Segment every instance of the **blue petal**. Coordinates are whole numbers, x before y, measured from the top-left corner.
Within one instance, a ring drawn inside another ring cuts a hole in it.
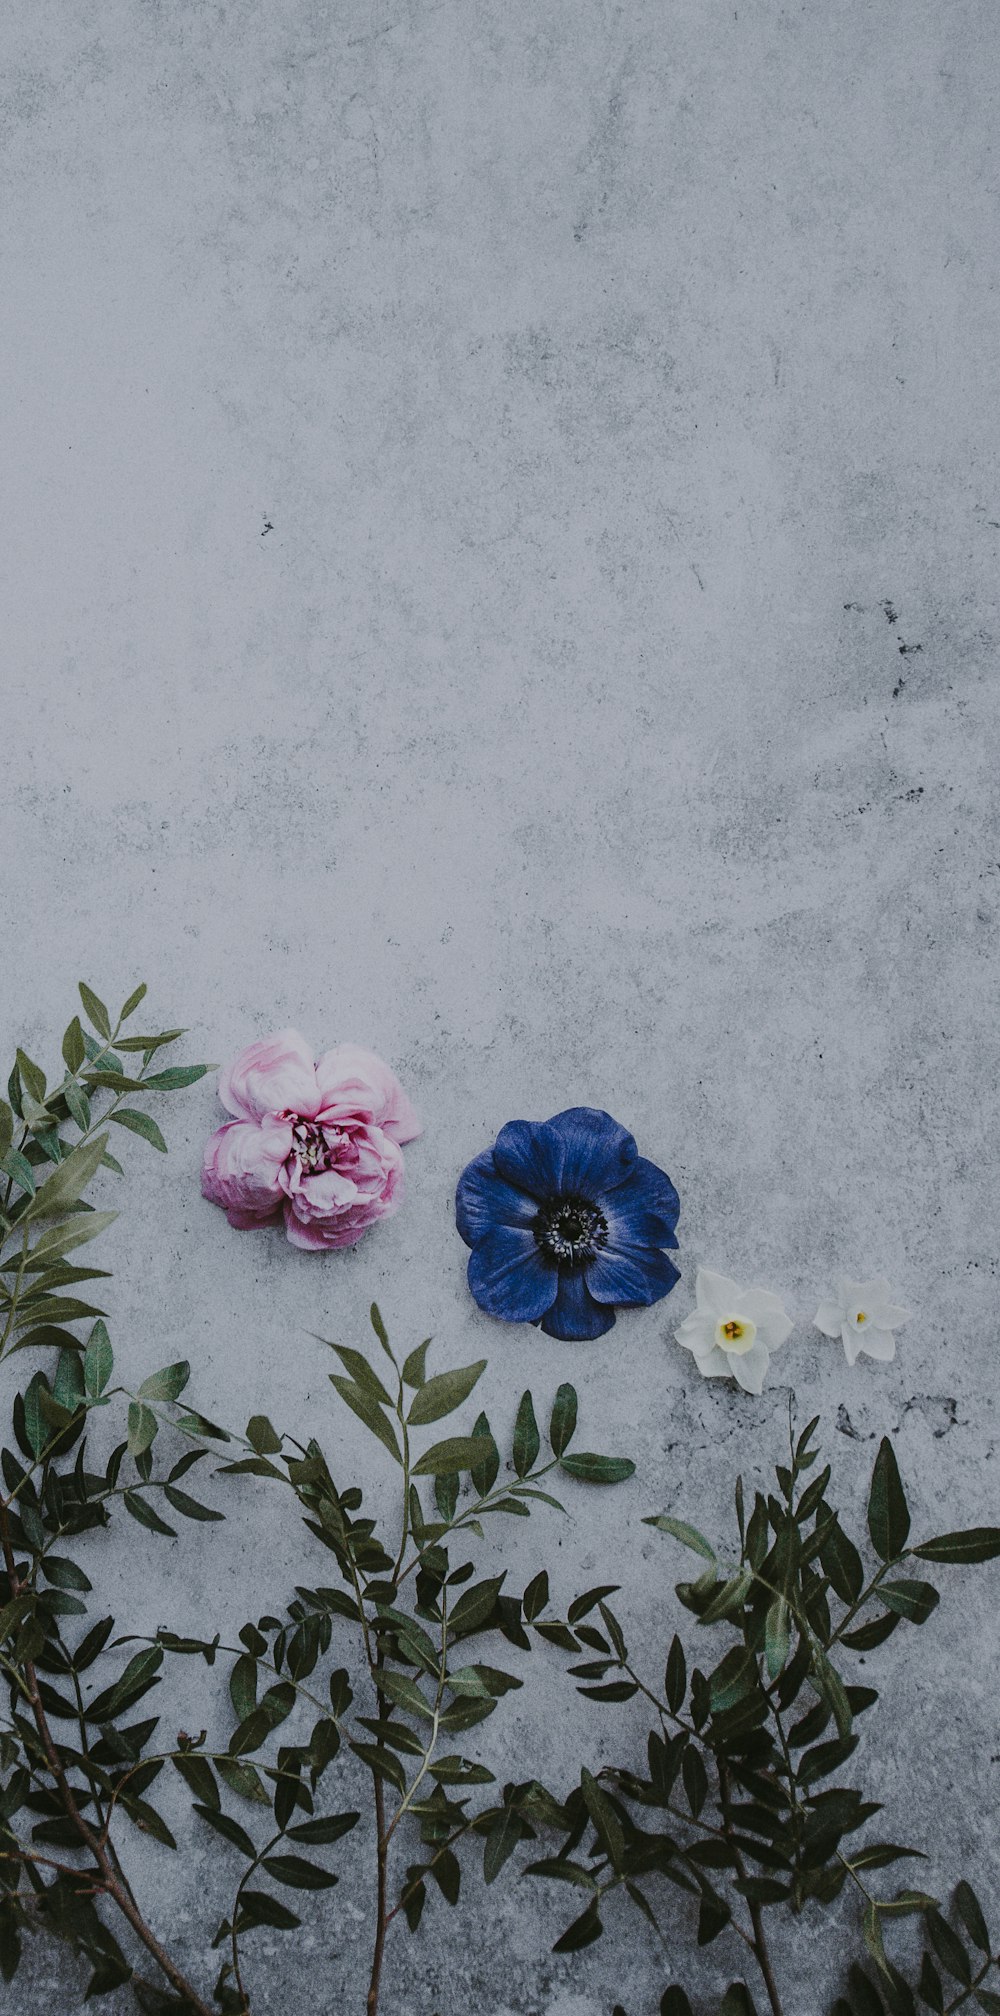
[[[547,1334],[563,1341],[593,1339],[604,1334],[615,1324],[614,1310],[598,1303],[590,1294],[582,1271],[560,1275],[557,1300],[542,1319],[540,1328]]]
[[[680,1209],[678,1194],[666,1173],[644,1158],[639,1158],[625,1182],[618,1186],[606,1202],[605,1208],[611,1231],[611,1244],[615,1243],[616,1232],[624,1235],[625,1244],[676,1247],[677,1241],[674,1232]]]
[[[508,1181],[537,1198],[577,1194],[595,1200],[624,1181],[635,1167],[639,1155],[633,1136],[603,1110],[579,1106],[556,1115],[546,1122],[511,1121],[500,1131],[494,1149],[495,1166]]]
[[[456,1193],[456,1220],[459,1233],[467,1245],[472,1246],[496,1225],[530,1226],[537,1214],[537,1202],[522,1190],[517,1190],[500,1176],[495,1167],[492,1149],[487,1149],[473,1159],[461,1174]]]
[[[609,1244],[585,1268],[588,1290],[598,1302],[623,1306],[635,1305],[648,1306],[667,1295],[680,1277],[678,1269],[668,1257],[654,1246],[633,1246],[620,1241],[613,1246]]]
[[[536,1322],[551,1306],[555,1298],[559,1279],[557,1270],[544,1260],[530,1231],[500,1224],[487,1232],[471,1253],[468,1265],[468,1281],[475,1300],[486,1313],[511,1321]]]

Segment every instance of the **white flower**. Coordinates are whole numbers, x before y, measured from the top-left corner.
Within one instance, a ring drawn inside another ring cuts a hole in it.
[[[862,1351],[879,1361],[890,1361],[896,1353],[893,1331],[908,1320],[910,1312],[889,1301],[889,1284],[882,1278],[864,1282],[838,1280],[836,1300],[821,1303],[815,1318],[816,1325],[826,1336],[842,1338],[848,1363],[853,1366]]]
[[[696,1308],[674,1332],[681,1346],[692,1351],[699,1370],[708,1377],[732,1375],[746,1391],[760,1395],[772,1352],[784,1342],[794,1327],[778,1296],[762,1288],[739,1286],[736,1282],[702,1268],[696,1276]]]

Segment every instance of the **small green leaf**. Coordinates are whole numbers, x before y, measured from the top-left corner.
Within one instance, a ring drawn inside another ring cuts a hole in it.
[[[600,1914],[600,1897],[594,1897],[582,1913],[567,1929],[555,1943],[552,1950],[555,1954],[579,1950],[599,1938],[604,1930]]]
[[[12,1144],[14,1127],[14,1117],[11,1109],[6,1100],[0,1098],[0,1162],[7,1156]]]
[[[413,1466],[413,1475],[418,1476],[446,1475],[472,1469],[484,1462],[484,1436],[470,1436],[450,1438],[434,1445],[421,1456]]]
[[[63,1059],[69,1072],[76,1074],[85,1060],[86,1054],[81,1026],[78,1016],[74,1016],[64,1034],[61,1047]]]
[[[894,1452],[888,1438],[883,1437],[875,1463],[868,1506],[868,1523],[873,1545],[883,1562],[896,1559],[905,1547],[910,1528],[910,1516]]]
[[[254,1415],[247,1424],[246,1438],[258,1456],[281,1453],[282,1439],[266,1415]]]
[[[402,1369],[402,1377],[405,1384],[412,1388],[418,1388],[424,1384],[426,1377],[426,1355],[432,1339],[426,1338],[406,1356]]]
[[[401,1466],[402,1458],[395,1433],[372,1394],[352,1381],[340,1375],[330,1374],[330,1381],[347,1405],[369,1429]]]
[[[108,1118],[116,1124],[140,1136],[161,1152],[167,1153],[167,1145],[157,1124],[150,1116],[135,1109],[121,1108],[107,1114]]]
[[[580,1481],[601,1485],[611,1485],[625,1481],[634,1474],[635,1464],[629,1459],[601,1455],[590,1452],[580,1452],[566,1455],[560,1459],[560,1469]]]
[[[420,1426],[429,1424],[448,1415],[460,1406],[472,1391],[485,1369],[487,1361],[481,1360],[467,1366],[458,1368],[430,1377],[420,1384],[411,1403],[407,1418],[410,1426]]]
[[[790,1642],[790,1621],[788,1604],[784,1596],[778,1595],[771,1604],[767,1613],[765,1631],[765,1653],[767,1669],[770,1679],[776,1679],[784,1667],[788,1654]]]
[[[250,1861],[256,1857],[256,1851],[253,1841],[243,1828],[227,1814],[207,1804],[195,1803],[194,1810],[203,1818],[225,1839],[238,1848]]]
[[[395,1363],[386,1328],[377,1304],[373,1302],[370,1309],[370,1319],[372,1327],[386,1355]]]
[[[87,984],[81,981],[77,984],[84,1009],[92,1026],[109,1042],[111,1038],[111,1025],[108,1011],[105,1005]]]
[[[58,1164],[30,1202],[24,1215],[26,1221],[61,1214],[77,1203],[101,1161],[108,1138],[105,1133],[93,1139],[82,1142],[63,1160]]]
[[[532,1468],[539,1453],[540,1439],[530,1390],[522,1394],[518,1407],[514,1429],[512,1451],[515,1471],[519,1478],[524,1478]]]
[[[19,1150],[10,1146],[0,1160],[0,1171],[33,1199],[37,1191],[32,1166]]]
[[[558,1388],[550,1417],[548,1437],[554,1456],[562,1457],[576,1431],[578,1404],[576,1391],[571,1384],[563,1383]]]
[[[953,1897],[954,1908],[974,1943],[984,1954],[992,1951],[989,1931],[978,1899],[968,1882],[963,1879],[958,1883]]]
[[[91,1590],[93,1585],[83,1571],[73,1562],[67,1558],[45,1555],[42,1560],[41,1566],[46,1580],[53,1586],[60,1589],[86,1592]]]
[[[521,1823],[517,1815],[509,1808],[505,1807],[491,1825],[484,1846],[484,1880],[487,1885],[492,1883],[513,1851],[521,1837]]]
[[[390,1406],[394,1404],[390,1395],[362,1352],[330,1342],[329,1347],[336,1353],[352,1381],[370,1396],[376,1403]]]
[[[940,1595],[933,1586],[923,1581],[907,1579],[880,1584],[877,1593],[879,1601],[891,1611],[918,1625],[924,1623],[938,1605]]]
[[[74,1215],[72,1222],[45,1230],[32,1249],[31,1258],[35,1267],[43,1258],[48,1264],[62,1258],[69,1252],[99,1236],[119,1216],[115,1211],[104,1212],[88,1211]]]
[[[151,1375],[143,1381],[138,1390],[140,1399],[168,1402],[176,1400],[189,1382],[191,1369],[188,1361],[177,1361]]]
[[[171,1538],[177,1537],[176,1530],[161,1518],[152,1505],[136,1490],[125,1490],[123,1494],[123,1506],[137,1522],[149,1530]]]
[[[128,1453],[135,1458],[152,1445],[158,1431],[158,1424],[156,1416],[149,1408],[137,1402],[130,1402],[128,1409]]]
[[[160,1072],[144,1077],[142,1081],[145,1089],[159,1091],[170,1091],[183,1088],[198,1082],[207,1075],[207,1065],[197,1065],[169,1067]]]
[[[172,1508],[181,1515],[195,1521],[206,1522],[223,1520],[225,1515],[217,1510],[205,1506],[169,1483],[165,1483],[163,1489],[165,1498]]]
[[[102,1395],[111,1376],[114,1362],[112,1349],[106,1325],[102,1318],[94,1323],[85,1351],[83,1364],[85,1388],[90,1399],[97,1399]]]
[[[304,1890],[318,1890],[332,1888],[338,1881],[337,1876],[297,1855],[274,1855],[263,1858],[263,1866],[274,1879],[286,1886]]]
[[[500,1465],[499,1454],[485,1413],[480,1413],[473,1427],[472,1436],[483,1444],[483,1454],[481,1460],[471,1467],[471,1477],[474,1488],[481,1497],[490,1494],[496,1481]]]
[[[665,1514],[644,1517],[643,1523],[649,1525],[674,1537],[691,1550],[714,1564],[717,1558],[715,1551],[705,1537],[693,1526]]]
[[[16,1052],[17,1065],[23,1089],[37,1105],[42,1106],[45,1099],[47,1086],[44,1073],[19,1046]]]
[[[145,997],[148,991],[146,983],[140,983],[129,996],[122,1008],[119,1020],[120,1024],[129,1019]]]
[[[922,1559],[947,1564],[974,1564],[997,1558],[1000,1554],[1000,1528],[978,1527],[938,1536],[911,1549],[913,1555]]]

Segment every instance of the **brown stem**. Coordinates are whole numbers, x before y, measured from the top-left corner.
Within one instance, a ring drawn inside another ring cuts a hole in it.
[[[773,1970],[764,1930],[762,1910],[759,1904],[747,1898],[749,1913],[753,1930],[752,1950],[766,1988],[773,2016],[784,2016],[779,1993]],[[743,1856],[732,1836],[729,1814],[730,1790],[728,1775],[720,1764],[719,1777],[724,1831],[732,1851],[740,1882],[747,1883],[747,1871]]]
[[[126,1885],[117,1872],[112,1854],[95,1833],[80,1810],[68,1781],[44,1711],[34,1665],[26,1660],[23,1667],[25,1689],[48,1766],[66,1814],[99,1871],[101,1887],[117,1906],[175,1991],[188,2002],[195,2016],[217,2016],[196,1992],[147,1924]],[[18,1578],[5,1507],[0,1506],[0,1536],[11,1596],[21,1594],[22,1584]]]
[[[381,1776],[374,1774],[374,1790],[377,1830],[377,1922],[371,1974],[367,2000],[367,2016],[377,2016],[381,1974],[387,1923],[387,1848],[384,1795]]]

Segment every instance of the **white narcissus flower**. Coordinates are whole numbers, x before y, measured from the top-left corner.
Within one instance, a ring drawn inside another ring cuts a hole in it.
[[[849,1366],[854,1364],[862,1351],[881,1362],[893,1359],[896,1347],[893,1332],[908,1320],[910,1312],[891,1302],[889,1284],[881,1278],[865,1282],[852,1281],[845,1278],[838,1281],[836,1299],[821,1304],[815,1318],[816,1325],[826,1336],[842,1338]]]
[[[698,1368],[706,1377],[733,1376],[747,1392],[760,1395],[772,1352],[784,1342],[794,1327],[778,1296],[760,1287],[745,1286],[705,1269],[699,1269],[696,1278],[696,1308],[675,1331],[678,1342],[693,1353]]]

